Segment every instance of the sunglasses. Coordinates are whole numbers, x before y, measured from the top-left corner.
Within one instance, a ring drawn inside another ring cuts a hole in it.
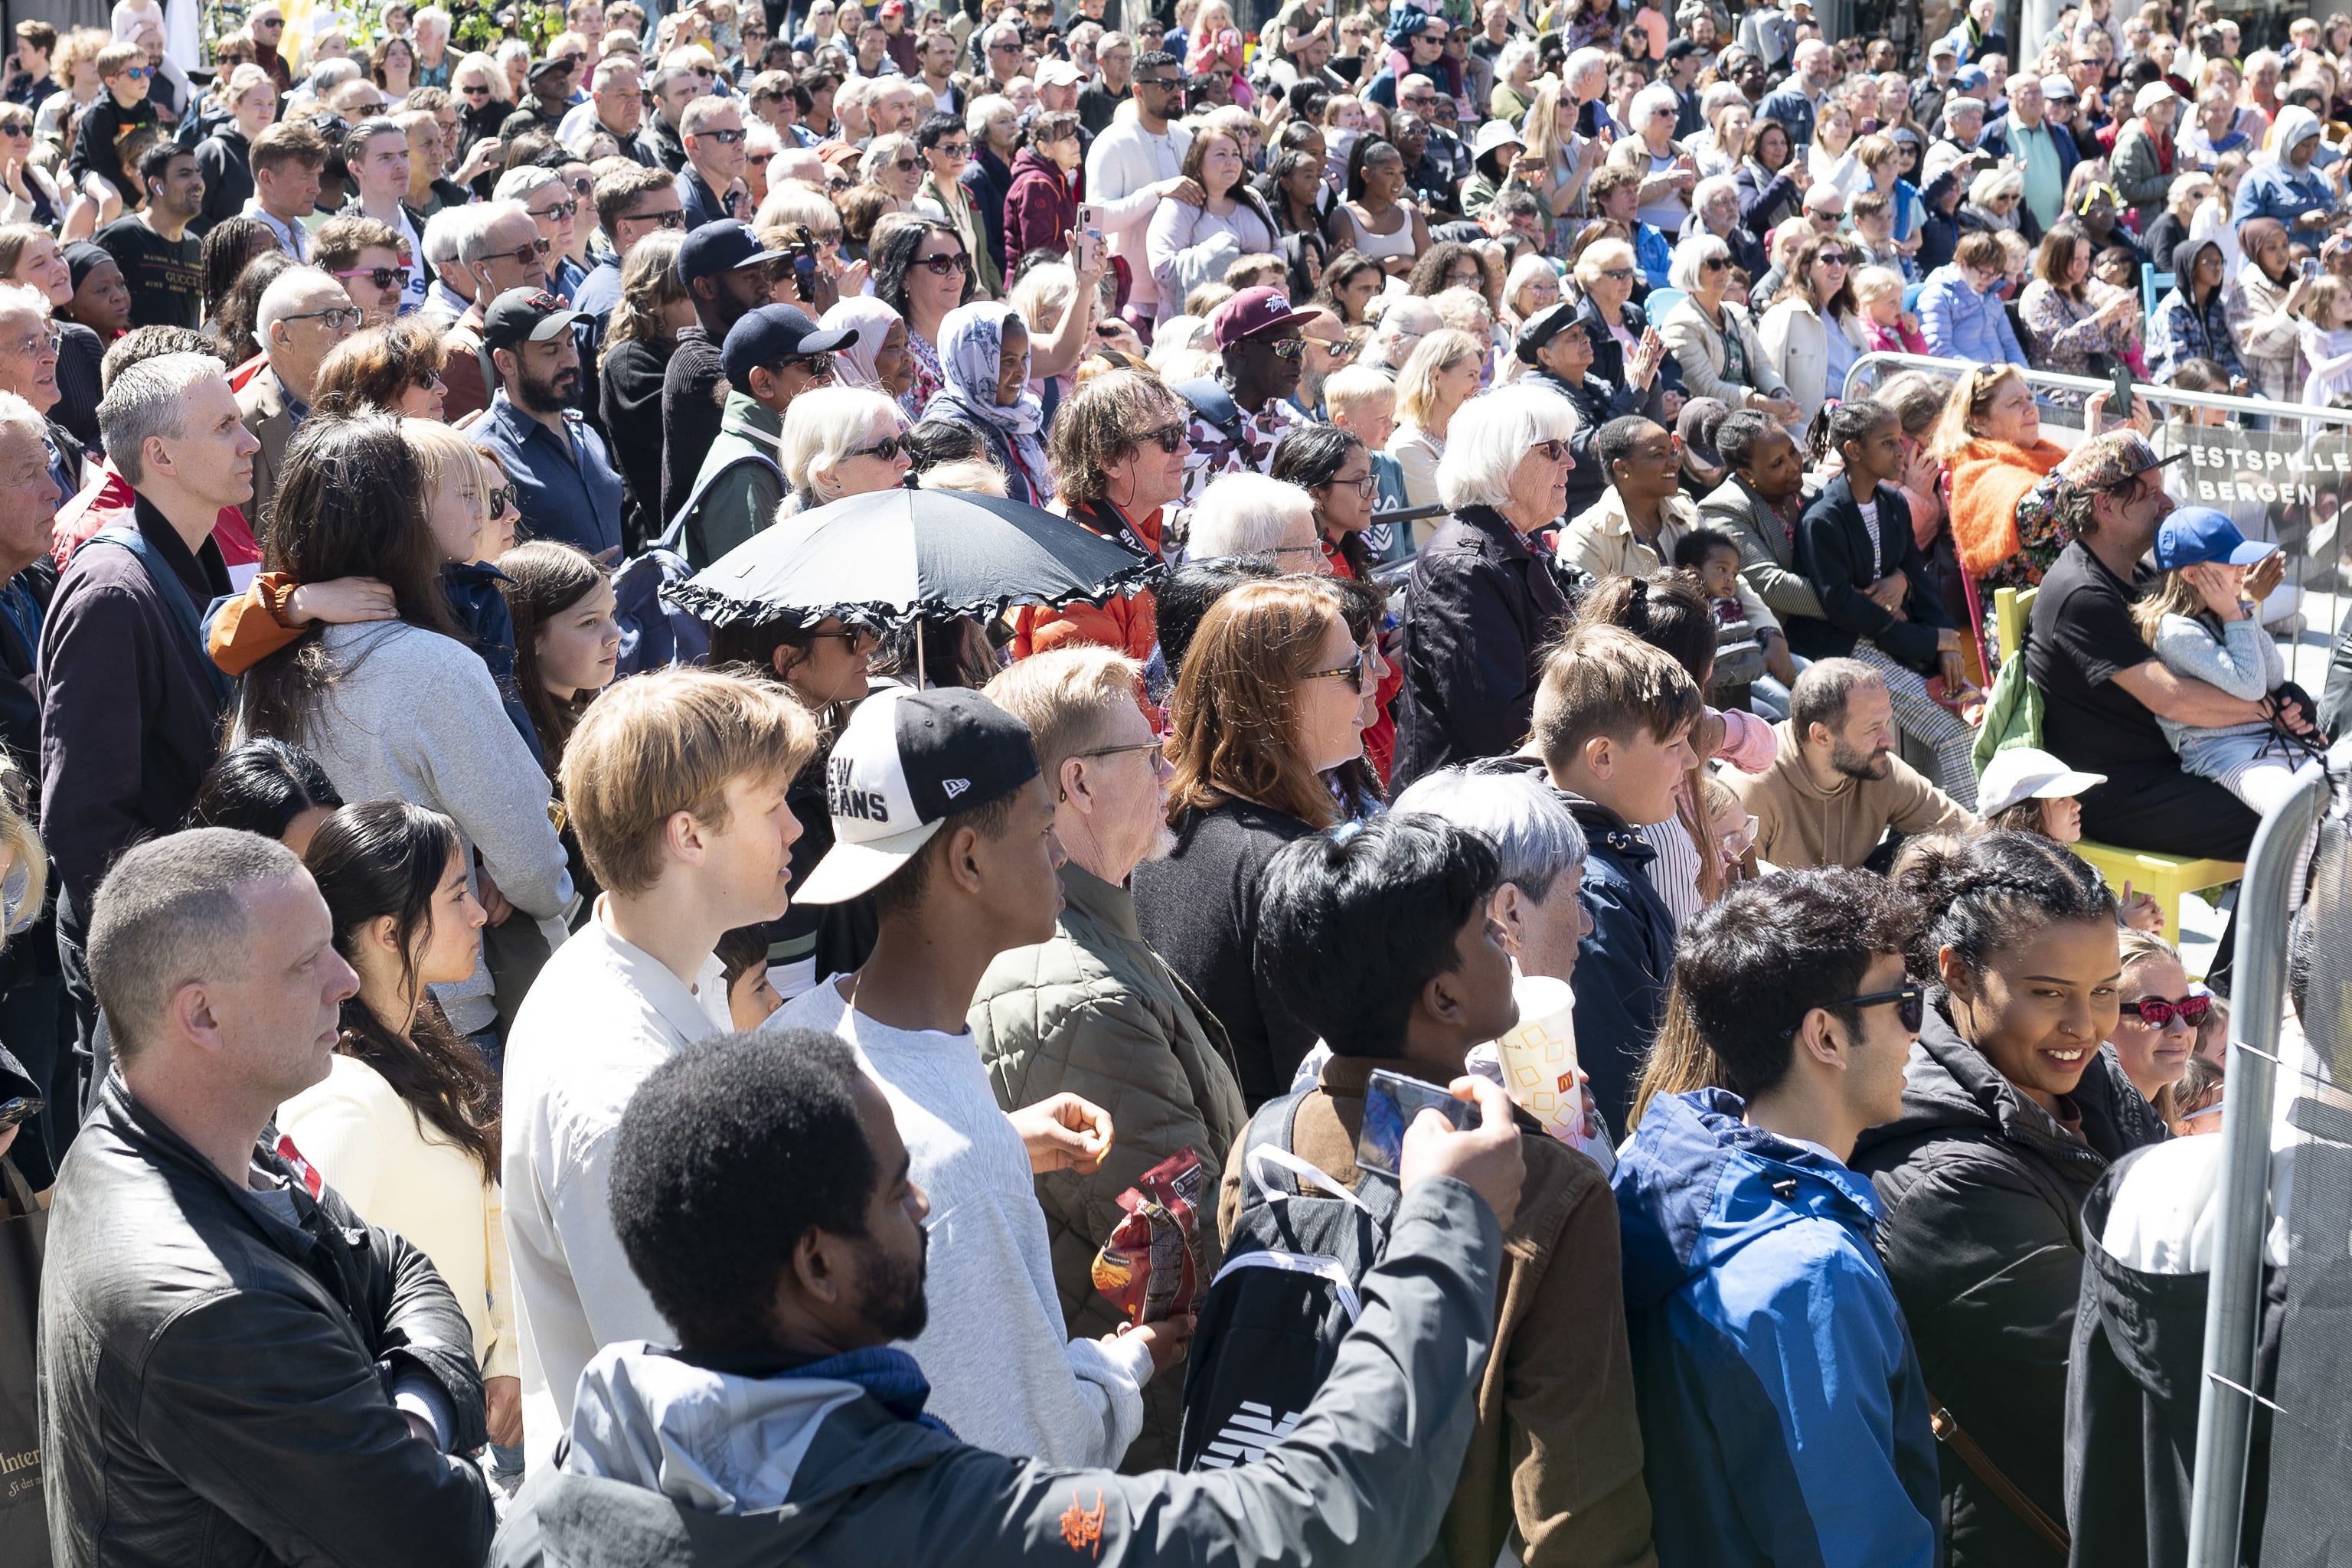
[[[2211,997],[2193,995],[2182,999],[2169,1000],[2151,998],[2120,1004],[2120,1011],[2137,1017],[2143,1024],[2153,1028],[2165,1028],[2177,1016],[2183,1024],[2192,1027],[2200,1026],[2211,1013]]]
[[[932,150],[949,160],[960,160],[969,156],[971,150],[969,143],[958,144],[940,143]]]
[[[441,373],[437,370],[427,372],[413,384],[417,389],[431,392],[446,390],[446,384]]]
[[[1302,338],[1291,338],[1274,341],[1266,344],[1267,350],[1276,357],[1286,361],[1296,361],[1303,358],[1307,345]]]
[[[1558,439],[1548,439],[1533,443],[1530,449],[1531,453],[1542,456],[1548,462],[1558,462],[1570,452],[1570,442]]]
[[[1845,266],[1848,258],[1842,252],[1823,252],[1817,255],[1816,260],[1821,264],[1833,266]]]
[[[519,506],[519,488],[511,484],[488,489],[485,498],[490,519],[495,520],[504,517],[511,507]]]
[[[1139,89],[1147,88],[1163,90],[1174,90],[1181,85],[1177,79],[1135,79],[1132,85]]]
[[[630,216],[617,221],[628,223],[650,223],[666,229],[681,229],[685,227],[685,220],[681,210],[668,210],[660,212]]]
[[[778,373],[797,368],[805,373],[813,381],[823,382],[832,381],[835,374],[835,361],[830,353],[801,356],[790,356],[776,363],[771,369]]]
[[[379,290],[388,290],[397,288],[404,288],[409,275],[407,268],[395,266],[340,270],[331,274],[340,279],[366,279]]]
[[[133,80],[147,80],[154,74],[152,68],[142,66],[127,68],[117,73],[120,77]]]
[[[519,264],[527,265],[541,260],[548,256],[551,248],[550,241],[544,237],[537,237],[528,245],[520,247],[510,252],[499,252],[480,258],[482,262],[501,258],[510,259]]]
[[[1360,695],[1363,689],[1364,656],[1360,647],[1349,665],[1309,672],[1302,679],[1311,680],[1331,678],[1344,679],[1354,691]]]
[[[1896,1006],[1898,1022],[1905,1030],[1916,1033],[1921,1026],[1924,1017],[1924,989],[1917,984],[1906,984],[1895,990],[1851,996],[1831,1005],[1834,1008],[1861,1008],[1892,1003]]]
[[[915,264],[928,269],[935,275],[942,277],[963,274],[969,270],[970,263],[968,258],[961,252],[956,252],[918,258]]]
[[[1712,257],[1701,262],[1701,269],[1705,271],[1727,270],[1731,265],[1730,258],[1722,257]]]
[[[1174,455],[1185,445],[1188,434],[1188,425],[1180,422],[1139,434],[1134,439],[1136,445],[1139,447],[1147,443],[1157,444],[1164,454]]]
[[[904,434],[895,434],[869,446],[853,449],[845,455],[850,458],[867,457],[877,458],[887,463],[896,461],[902,452],[911,454],[910,447]]]
[[[490,89],[486,86],[467,86],[459,89],[462,94],[469,99],[479,98],[487,98],[490,96]]]
[[[730,130],[711,130],[696,132],[698,139],[705,139],[722,146],[730,146],[742,142],[746,133],[740,129]]]

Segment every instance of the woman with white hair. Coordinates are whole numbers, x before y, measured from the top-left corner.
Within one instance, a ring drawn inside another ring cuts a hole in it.
[[[1745,309],[1726,299],[1733,257],[1724,240],[1709,235],[1685,239],[1676,247],[1670,271],[1670,284],[1685,294],[1659,323],[1659,333],[1679,365],[1688,395],[1720,399],[1734,407],[1760,409],[1782,424],[1793,424],[1803,413],[1769,360]]]
[[[1186,552],[1193,561],[1241,556],[1265,556],[1286,573],[1328,574],[1329,568],[1320,548],[1312,497],[1299,486],[1256,473],[1244,472],[1225,475],[1205,490],[1192,510]]]
[[[1400,735],[1391,782],[1399,790],[1440,767],[1508,753],[1525,736],[1540,673],[1540,654],[1570,606],[1546,559],[1528,547],[1528,537],[1561,518],[1577,419],[1568,401],[1540,387],[1514,384],[1469,401],[1452,421],[1437,474],[1438,499],[1451,513],[1416,556],[1399,647],[1404,683],[1394,708]]]
[[[1505,44],[1496,57],[1494,68],[1495,83],[1488,96],[1488,119],[1516,123],[1524,116],[1534,98],[1538,60],[1537,45],[1532,39],[1520,37]]]
[[[914,138],[900,132],[874,137],[860,163],[861,182],[882,191],[888,199],[882,215],[912,212],[922,177],[922,161]]]
[[[1678,241],[1710,234],[1728,246],[1735,264],[1748,271],[1751,278],[1761,278],[1770,264],[1762,240],[1744,226],[1741,216],[1739,186],[1729,173],[1704,177],[1691,191],[1692,215],[1678,233]]]
[[[1525,321],[1560,300],[1560,274],[1557,264],[1540,253],[1529,252],[1521,256],[1513,265],[1504,284],[1501,320],[1503,327],[1514,335]]]
[[[1626,134],[1612,148],[1610,162],[1632,167],[1643,175],[1639,193],[1638,221],[1657,227],[1662,234],[1677,234],[1690,213],[1690,195],[1701,174],[1686,145],[1673,136],[1681,110],[1681,99],[1672,86],[1661,80],[1641,89],[1631,100]]]
[[[2008,230],[2021,231],[2023,174],[2013,168],[1999,168],[1979,172],[1969,181],[1966,201],[1955,216],[1958,232],[1980,231],[1993,233]]]
[[[779,443],[788,493],[777,510],[778,521],[843,498],[898,488],[911,462],[905,441],[907,422],[894,400],[875,390],[836,386],[817,388],[797,395],[784,413]]]
[[[1446,447],[1447,433],[1454,415],[1479,388],[1489,345],[1469,332],[1442,327],[1423,337],[1397,377],[1397,426],[1385,449],[1402,472],[1408,507],[1424,507],[1438,503],[1437,470]],[[1425,540],[1433,530],[1425,522],[1413,526],[1415,542]]]
[[[1447,767],[1424,775],[1391,799],[1392,812],[1428,814],[1481,834],[1496,850],[1501,868],[1486,911],[1501,929],[1504,946],[1522,973],[1571,982],[1580,942],[1591,928],[1579,897],[1589,845],[1570,807],[1538,773],[1520,769],[1491,770],[1474,765]]]

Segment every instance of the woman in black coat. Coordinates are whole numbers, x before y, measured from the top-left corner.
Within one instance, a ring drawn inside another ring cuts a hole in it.
[[[2003,832],[1916,850],[1897,878],[1926,917],[1909,954],[1912,981],[1927,987],[1928,1006],[1907,1067],[1902,1117],[1863,1134],[1850,1164],[1871,1177],[1887,1211],[1877,1237],[1929,1392],[1997,1471],[2063,1529],[2068,1361],[2085,1248],[2079,1219],[2086,1195],[2111,1162],[2167,1134],[2102,1043],[2116,1026],[2120,964],[2115,900],[2097,871],[2039,835]],[[1940,1448],[1947,1562],[1953,1568],[2062,1568],[2068,1557],[1947,1443]]]
[[[1976,798],[1972,730],[1954,712],[1937,702],[1927,683],[1933,678],[1940,693],[1957,694],[1963,681],[1958,635],[1938,604],[1897,482],[1905,466],[1900,420],[1891,408],[1863,398],[1843,404],[1826,414],[1827,443],[1845,465],[1805,510],[1795,534],[1797,571],[1811,584],[1822,605],[1822,616],[1782,616],[1791,651],[1807,658],[1855,658],[1881,674],[1903,731],[1936,751],[1939,786],[1971,810]]]

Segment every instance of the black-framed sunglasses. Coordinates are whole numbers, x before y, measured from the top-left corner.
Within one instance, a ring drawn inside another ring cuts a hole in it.
[[[1359,648],[1349,665],[1337,668],[1307,672],[1303,679],[1309,680],[1331,678],[1344,679],[1354,691],[1360,694],[1363,689],[1365,659],[1362,650]]]
[[[1150,88],[1164,90],[1174,90],[1181,87],[1181,81],[1176,79],[1152,78],[1154,79],[1135,79],[1132,84],[1135,89]]]
[[[1894,990],[1854,995],[1829,1005],[1832,1009],[1857,1009],[1893,1003],[1897,1010],[1897,1022],[1906,1030],[1915,1033],[1920,1028],[1924,1018],[1925,989],[1916,984],[1907,984]]]
[[[486,85],[462,86],[459,90],[462,95],[469,99],[485,98],[491,96],[491,89]],[[652,95],[647,95],[649,100]]]
[[[405,267],[397,266],[339,270],[331,274],[339,279],[365,279],[381,291],[405,287],[409,274]]]
[[[2212,1002],[2210,996],[2193,995],[2179,999],[2147,998],[2120,1004],[2120,1011],[2134,1016],[2148,1027],[2160,1029],[2168,1026],[2176,1016],[2188,1026],[2194,1028],[2201,1026],[2210,1015]]]
[[[740,129],[703,130],[695,133],[698,139],[706,138],[719,145],[729,146],[740,143],[745,139],[745,132]]]
[[[494,521],[505,516],[509,509],[519,506],[519,487],[510,484],[489,489],[485,497],[490,519]]]
[[[935,275],[943,277],[966,273],[970,267],[969,258],[961,252],[919,258],[915,265],[927,268]]]
[[[853,449],[845,455],[849,458],[874,457],[886,462],[895,462],[902,452],[911,452],[905,434],[901,433],[887,437],[871,445]]]
[[[1182,421],[1139,434],[1134,439],[1138,447],[1146,444],[1157,444],[1164,454],[1174,455],[1185,445],[1188,436],[1188,426]]]
[[[778,362],[770,368],[777,373],[798,368],[815,382],[829,382],[835,378],[835,358],[829,352],[808,355],[790,356]]]
[[[682,229],[686,226],[682,210],[673,209],[656,213],[634,215],[617,220],[625,223],[650,223],[665,229]]]

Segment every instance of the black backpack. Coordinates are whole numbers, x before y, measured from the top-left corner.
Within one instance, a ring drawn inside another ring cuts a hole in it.
[[[1396,1180],[1369,1168],[1353,1192],[1293,1152],[1293,1127],[1303,1093],[1268,1102],[1254,1115],[1244,1133],[1242,1200],[1222,1266],[1201,1306],[1186,1368],[1178,1467],[1186,1471],[1253,1463],[1295,1427],[1331,1369],[1340,1344],[1360,1313],[1358,1287],[1383,1253],[1400,1194]]]

